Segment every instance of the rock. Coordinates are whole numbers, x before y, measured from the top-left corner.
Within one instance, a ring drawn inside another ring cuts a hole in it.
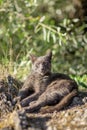
[[[87,97],[85,97],[82,99],[83,103],[87,103]]]

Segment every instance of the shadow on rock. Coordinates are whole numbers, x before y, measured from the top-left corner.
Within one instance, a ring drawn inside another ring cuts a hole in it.
[[[29,113],[28,117],[28,121],[30,125],[30,127],[29,125],[30,130],[47,130],[47,123],[51,118],[51,116],[46,115],[48,116],[39,115],[35,115],[37,116],[33,115],[31,116]]]

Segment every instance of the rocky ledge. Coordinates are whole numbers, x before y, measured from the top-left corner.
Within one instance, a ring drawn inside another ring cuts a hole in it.
[[[13,82],[13,87],[9,88],[10,85],[6,82],[1,81],[0,84],[0,130],[87,130],[87,92],[79,92],[78,96],[74,98],[72,102],[68,107],[63,110],[59,112],[54,111],[54,113],[40,114],[42,113],[33,114],[29,114],[22,111],[21,108],[19,111],[14,105],[13,107],[12,101],[11,103],[13,97],[11,96],[16,96],[18,91],[17,87],[14,86],[18,86],[14,83]]]

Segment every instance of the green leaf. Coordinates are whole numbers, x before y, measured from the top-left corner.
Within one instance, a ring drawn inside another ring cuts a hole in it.
[[[46,30],[43,26],[43,39],[46,40],[47,36]]]

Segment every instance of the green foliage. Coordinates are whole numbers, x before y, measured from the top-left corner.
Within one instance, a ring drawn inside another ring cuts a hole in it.
[[[26,74],[30,71],[31,63],[28,57],[30,53],[33,53],[38,56],[45,54],[47,50],[51,49],[53,53],[53,57],[52,70],[54,71],[66,73],[82,75],[87,72],[86,68],[87,64],[87,34],[85,30],[87,28],[87,24],[83,21],[82,22],[79,18],[69,19],[67,11],[68,6],[72,7],[73,9],[73,5],[71,5],[71,1],[55,0],[54,1],[50,0],[43,0],[45,1],[39,0],[24,0],[26,1],[20,0],[0,0],[0,61],[1,66],[4,65],[7,70],[6,73],[12,73],[13,75],[17,75],[19,79],[20,78],[25,77]]]
[[[71,75],[71,78],[75,80],[76,81],[78,85],[80,90],[84,90],[87,89],[87,75],[85,74],[82,76]]]

